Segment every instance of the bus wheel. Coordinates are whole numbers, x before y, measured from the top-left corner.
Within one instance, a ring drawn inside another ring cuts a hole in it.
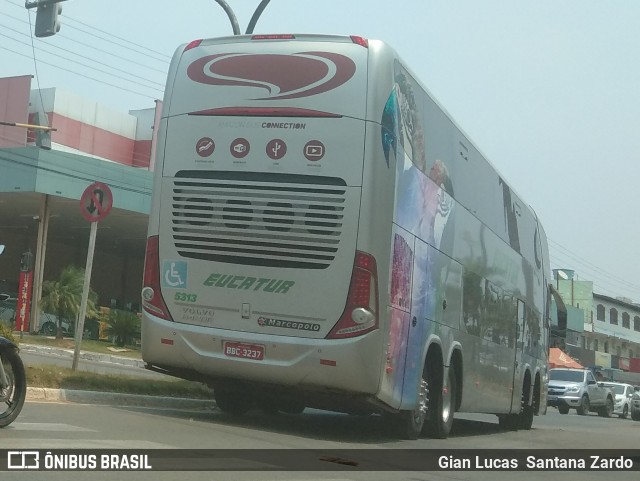
[[[524,405],[523,409],[519,415],[520,421],[520,429],[529,430],[532,428],[533,421],[534,417],[534,411],[533,406],[529,405]]]
[[[520,419],[519,415],[515,414],[509,414],[505,415],[498,415],[499,426],[502,430],[513,431],[517,431],[519,427]]]
[[[532,427],[534,416],[534,409],[533,405],[528,405],[525,393],[523,388],[521,411],[519,414],[519,421],[520,419],[519,429],[530,430]]]
[[[448,370],[447,382],[439,383],[438,377],[434,374],[428,374],[428,418],[423,429],[428,436],[439,439],[443,439],[447,438],[452,428],[457,396],[456,387],[456,376],[453,364]]]
[[[253,407],[253,402],[247,392],[224,389],[214,389],[214,396],[217,407],[223,412],[236,415],[243,415]]]
[[[418,398],[415,409],[402,411],[392,416],[395,426],[398,430],[400,436],[404,439],[409,439],[414,440],[419,437],[423,429],[425,423],[427,410],[427,394],[428,384],[425,378],[426,372],[423,370],[423,377],[421,380],[418,392]]]

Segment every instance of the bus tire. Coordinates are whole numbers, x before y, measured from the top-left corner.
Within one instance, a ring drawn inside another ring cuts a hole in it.
[[[521,411],[519,414],[519,428],[525,430],[530,430],[532,427],[534,416],[534,408],[533,404],[529,405],[527,401],[528,395],[523,387],[521,407]]]
[[[501,430],[512,431],[518,431],[520,423],[520,419],[519,415],[515,414],[507,414],[505,415],[498,415],[499,422],[499,426]]]
[[[418,439],[422,432],[425,424],[427,413],[427,399],[428,383],[426,379],[426,369],[424,369],[418,390],[417,401],[415,409],[411,410],[403,410],[392,416],[394,422],[394,426],[398,429],[400,438],[413,440]]]
[[[525,430],[531,430],[534,418],[534,410],[533,406],[529,405],[524,405],[523,409],[519,415],[520,424],[519,428]]]
[[[242,415],[249,411],[253,406],[253,402],[246,392],[224,389],[214,389],[214,396],[217,407],[223,412],[235,415]]]
[[[428,407],[427,411],[428,417],[423,428],[424,433],[432,438],[443,439],[447,438],[452,428],[457,396],[456,387],[456,374],[453,364],[448,370],[447,382],[440,382],[441,378],[434,373],[429,374],[429,369],[427,373],[428,381],[428,396],[427,403]]]

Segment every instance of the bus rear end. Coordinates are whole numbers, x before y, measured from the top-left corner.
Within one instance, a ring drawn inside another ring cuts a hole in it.
[[[143,357],[148,366],[176,376],[204,381],[213,386],[219,405],[237,397],[237,391],[259,389],[321,398],[323,393],[343,393],[346,398],[377,393],[384,352],[379,326],[377,263],[369,253],[358,250],[358,226],[362,187],[367,87],[367,46],[359,38],[316,36],[243,36],[200,41],[181,47],[172,61],[159,129],[154,196],[147,248],[143,294]]]

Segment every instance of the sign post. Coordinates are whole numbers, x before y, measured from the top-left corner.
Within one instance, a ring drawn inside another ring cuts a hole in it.
[[[95,182],[86,189],[83,194],[80,201],[81,212],[84,218],[88,220],[91,224],[89,243],[81,303],[80,310],[76,325],[75,336],[75,347],[72,368],[75,372],[77,368],[84,327],[88,298],[97,231],[97,223],[108,215],[113,205],[113,198],[111,190],[106,184],[99,182]]]

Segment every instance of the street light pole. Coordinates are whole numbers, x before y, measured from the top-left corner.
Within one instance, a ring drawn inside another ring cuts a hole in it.
[[[225,0],[215,0],[226,12],[231,22],[234,35],[241,35],[241,33],[237,19],[232,9]],[[262,0],[256,9],[250,21],[245,34],[252,34],[256,24],[259,18],[263,11],[266,7],[270,0]]]

